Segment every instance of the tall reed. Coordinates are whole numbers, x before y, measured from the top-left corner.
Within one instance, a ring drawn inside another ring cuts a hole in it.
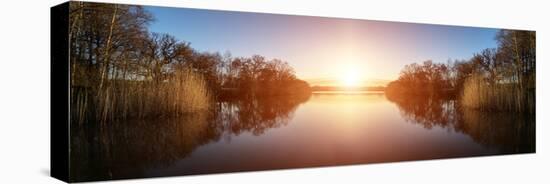
[[[534,89],[521,88],[515,83],[498,83],[490,85],[482,76],[478,75],[469,76],[464,84],[464,88],[461,95],[461,103],[464,107],[486,111],[500,111],[517,112],[534,113],[535,109],[535,98]]]
[[[71,95],[71,120],[77,122],[105,122],[122,119],[135,118],[148,118],[178,116],[182,114],[208,110],[212,102],[212,98],[207,88],[207,83],[201,75],[189,69],[184,69],[175,72],[164,80],[159,82],[155,82],[148,80],[110,80],[109,85],[103,89],[93,87],[73,87]]]

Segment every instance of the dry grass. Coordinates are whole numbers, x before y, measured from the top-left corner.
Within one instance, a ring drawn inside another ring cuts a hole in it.
[[[208,110],[212,102],[212,98],[208,91],[206,82],[201,75],[187,69],[177,72],[167,80],[157,83],[149,81],[112,80],[109,86],[102,90],[91,88],[73,88],[72,97],[72,117],[73,121],[81,122],[92,121],[104,122],[122,119],[135,118],[171,117],[194,112]]]
[[[498,84],[490,85],[484,81],[483,77],[475,75],[468,78],[465,83],[461,96],[461,103],[464,107],[486,111],[497,111],[520,112],[534,113],[535,109],[535,102],[534,93],[526,89],[519,88],[516,84],[512,83],[508,84]]]

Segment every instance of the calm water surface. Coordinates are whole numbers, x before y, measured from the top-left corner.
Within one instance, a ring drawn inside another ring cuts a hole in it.
[[[307,97],[286,98],[271,98],[227,101],[219,104],[215,113],[194,114],[179,118],[124,122],[90,127],[80,127],[74,131],[71,146],[71,174],[75,177],[84,180],[112,179],[242,171],[387,162],[534,152],[535,148],[535,118],[511,114],[491,113],[463,110],[453,100],[435,99],[397,99],[388,100],[383,93],[364,93],[319,92]]]

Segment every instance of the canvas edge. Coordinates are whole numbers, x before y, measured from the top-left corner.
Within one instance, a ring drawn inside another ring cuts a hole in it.
[[[69,6],[70,2],[66,2],[50,8],[50,170],[50,175],[55,178],[66,182],[70,182],[69,163],[70,150],[69,145],[69,125],[70,121],[69,114],[69,44],[68,36],[69,14]]]

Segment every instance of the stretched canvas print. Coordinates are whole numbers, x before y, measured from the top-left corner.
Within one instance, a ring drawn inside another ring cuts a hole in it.
[[[318,17],[117,4],[109,4],[73,1],[51,8],[52,32],[52,176],[68,182],[188,175],[377,163],[527,153],[535,153],[536,35],[534,31]]]

